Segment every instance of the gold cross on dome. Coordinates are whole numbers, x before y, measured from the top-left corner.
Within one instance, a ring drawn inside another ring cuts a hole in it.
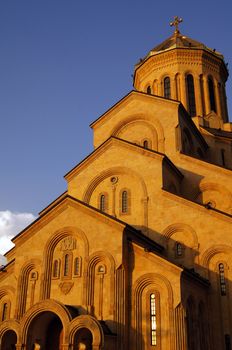
[[[183,19],[178,17],[179,16],[175,16],[174,19],[174,21],[172,22],[170,22],[170,26],[175,26],[175,34],[179,33],[179,25],[182,21],[183,23]]]

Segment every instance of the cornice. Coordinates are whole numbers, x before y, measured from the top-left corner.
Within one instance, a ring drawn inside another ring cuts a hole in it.
[[[114,136],[112,136],[108,139],[102,144],[97,148],[88,156],[78,164],[72,169],[64,176],[67,181],[73,180],[71,179],[83,170],[82,169],[86,167],[87,165],[91,163],[96,159],[108,149],[114,145],[118,145],[125,148],[129,149],[137,153],[152,157],[156,159],[160,159],[162,160],[165,156],[165,155],[159,152],[147,149],[143,147],[125,140],[118,138]]]
[[[206,208],[203,204],[197,203],[185,198],[179,196],[172,193],[168,192],[164,189],[162,189],[162,194],[163,196],[182,204],[196,210],[196,211],[200,211],[206,215],[212,216],[220,220],[226,221],[227,222],[232,223],[232,215],[228,214],[212,208]]]
[[[218,165],[210,163],[204,160],[200,160],[200,159],[189,156],[179,152],[179,155],[180,159],[183,159],[189,162],[194,163],[210,170],[211,171],[215,172],[219,171],[226,175],[231,177],[232,173],[232,171],[231,169],[227,169]]]
[[[226,81],[228,77],[227,69],[223,60],[215,56],[211,53],[206,50],[202,49],[186,48],[174,48],[168,51],[158,53],[154,55],[149,56],[142,64],[135,69],[134,78],[134,86],[139,82],[136,80],[141,80],[141,76],[143,76],[142,80],[148,76],[152,71],[159,71],[169,67],[184,65],[195,66],[201,66],[217,73],[220,73],[223,68],[223,72],[225,80]]]
[[[193,49],[174,48],[173,50],[158,53],[155,55],[150,56],[135,70],[134,77],[134,85],[135,87],[138,83],[147,78],[147,76],[153,72],[163,71],[166,68],[177,66],[182,66],[188,65],[189,67],[194,66],[201,66],[211,72],[214,72],[219,74],[223,71],[225,82],[228,77],[227,69],[223,60],[215,56],[211,53],[206,50],[202,49]]]

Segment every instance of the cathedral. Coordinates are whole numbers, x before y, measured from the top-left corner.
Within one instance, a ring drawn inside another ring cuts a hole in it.
[[[225,87],[228,76],[228,68],[221,53],[181,33],[180,28],[181,19],[176,16],[172,24],[174,33],[160,44],[151,49],[135,66],[132,90],[90,125],[93,131],[93,152],[66,174],[67,190],[40,212],[36,220],[12,239],[15,247],[6,253],[7,263],[0,271],[0,350],[7,350],[232,350],[232,123],[229,122]]]

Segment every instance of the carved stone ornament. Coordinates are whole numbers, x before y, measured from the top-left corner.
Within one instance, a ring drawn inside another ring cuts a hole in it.
[[[74,284],[73,282],[63,282],[59,284],[59,286],[63,294],[65,294],[65,295],[69,293],[72,288]]]
[[[65,238],[61,241],[60,247],[61,251],[70,250],[76,249],[76,239],[74,237],[70,236],[69,236]]]

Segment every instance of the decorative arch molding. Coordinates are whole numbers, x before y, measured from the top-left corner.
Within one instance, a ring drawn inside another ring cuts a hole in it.
[[[133,289],[133,293],[135,301],[140,297],[144,289],[151,284],[159,288],[164,288],[167,290],[168,296],[168,302],[170,307],[172,307],[173,303],[173,292],[172,287],[168,279],[162,275],[155,273],[150,273],[142,276],[138,279],[136,281],[134,284]]]
[[[184,232],[189,233],[192,235],[194,244],[192,248],[197,249],[198,249],[198,239],[197,235],[195,231],[190,225],[182,223],[176,223],[168,226],[162,233],[166,242],[167,245],[168,240],[171,238],[174,233],[179,232]]]
[[[89,315],[81,315],[72,320],[68,328],[69,338],[68,343],[70,344],[74,344],[74,339],[76,332],[77,332],[83,328],[87,328],[92,334],[93,340],[92,345],[94,350],[96,350],[104,348],[104,334],[101,326],[99,322],[93,317]]]
[[[85,284],[86,304],[87,305],[91,307],[93,304],[94,292],[93,288],[94,288],[95,269],[96,265],[105,260],[108,260],[110,267],[110,272],[109,270],[110,277],[111,293],[110,291],[112,298],[111,308],[112,310],[114,306],[115,294],[115,271],[116,267],[115,261],[113,257],[109,252],[103,251],[98,251],[89,256],[89,258],[87,264],[87,276]]]
[[[52,259],[54,250],[57,244],[63,239],[71,235],[77,237],[83,241],[84,245],[84,252],[85,256],[84,258],[88,256],[89,254],[89,244],[86,236],[84,232],[83,231],[72,226],[68,226],[56,231],[52,236],[45,246],[43,259],[44,263],[44,277],[41,284],[41,293],[40,297],[42,301],[49,298],[50,294],[51,281],[52,271]],[[85,265],[84,268],[85,270]]]
[[[15,288],[11,286],[5,285],[7,286],[5,286],[1,288],[0,289],[0,301],[3,297],[7,296],[12,297],[15,293]]]
[[[124,167],[112,167],[112,168],[105,170],[94,178],[86,190],[83,197],[83,201],[88,204],[90,201],[91,196],[93,192],[100,183],[108,177],[112,176],[113,175],[119,175],[121,174],[130,175],[138,179],[138,180],[141,185],[143,191],[143,195],[146,199],[148,195],[146,185],[142,177],[140,174],[128,168]]]
[[[52,299],[48,299],[40,302],[32,306],[26,313],[23,317],[21,321],[21,336],[20,343],[25,344],[27,339],[27,334],[31,323],[35,317],[44,312],[48,312],[48,311],[52,312],[59,317],[61,322],[62,322],[64,334],[64,339],[67,343],[67,328],[69,323],[72,319],[72,317],[68,309],[61,303],[57,301]]]
[[[218,192],[222,195],[227,197],[228,204],[227,206],[229,210],[232,206],[232,193],[225,187],[223,185],[211,182],[202,182],[201,184],[200,182],[199,188],[195,194],[196,195],[194,197],[196,201],[200,195],[204,192],[209,191],[214,191]]]
[[[94,178],[88,186],[83,196],[83,202],[89,204],[91,196],[92,196],[93,192],[100,183],[108,177],[115,175],[125,174],[126,175],[130,175],[138,180],[138,181],[142,188],[143,196],[142,200],[143,204],[143,205],[144,227],[148,227],[148,193],[146,185],[144,180],[140,174],[128,168],[124,167],[112,167],[112,168],[105,170]]]
[[[114,136],[118,137],[121,131],[131,123],[134,123],[138,121],[146,123],[146,125],[150,128],[152,132],[157,134],[157,150],[160,152],[164,152],[164,139],[165,141],[164,135],[164,131],[162,126],[158,119],[157,120],[154,116],[150,116],[143,114],[139,114],[137,115],[129,116],[118,123],[113,129],[110,134]]]
[[[230,253],[231,255],[232,248],[231,246],[225,245],[215,245],[208,249],[204,252],[203,253],[200,260],[200,264],[204,267],[208,269],[209,267],[210,260],[217,254],[224,253],[229,255]]]
[[[134,327],[135,333],[134,346],[136,350],[140,350],[142,347],[142,341],[143,343],[142,336],[143,332],[142,331],[142,320],[141,316],[142,312],[143,292],[147,287],[154,288],[162,297],[163,293],[162,292],[166,290],[167,293],[168,303],[167,315],[169,324],[169,329],[173,329],[174,326],[173,321],[173,292],[172,287],[170,283],[167,278],[162,275],[155,273],[150,273],[142,276],[135,281],[132,291],[132,296],[133,314],[132,319],[134,319]],[[170,349],[174,341],[171,334],[167,341],[170,345]],[[162,320],[162,314],[161,317]]]
[[[15,315],[16,319],[20,319],[23,315],[25,313],[26,307],[27,292],[28,286],[29,275],[32,270],[42,265],[42,263],[40,259],[30,259],[32,260],[26,262],[22,265],[21,270],[19,275],[18,286],[17,288],[18,292],[16,304],[16,313]]]
[[[0,345],[1,347],[1,342],[2,338],[7,331],[13,331],[15,332],[17,336],[17,340],[19,339],[21,330],[20,324],[18,320],[12,319],[11,320],[7,320],[1,323],[0,326]]]

